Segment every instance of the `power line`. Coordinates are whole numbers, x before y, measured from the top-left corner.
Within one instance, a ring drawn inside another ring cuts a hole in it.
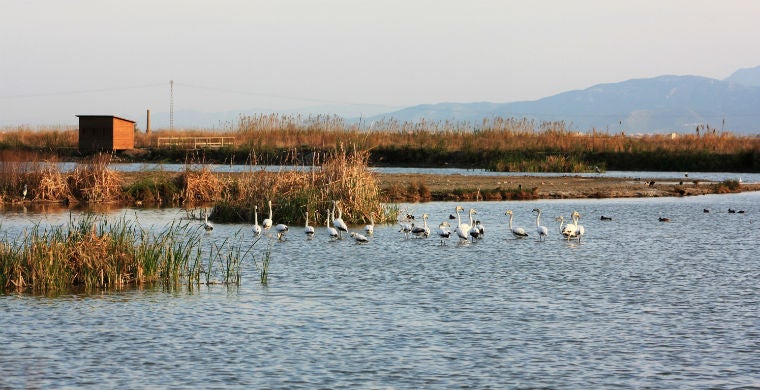
[[[130,86],[112,87],[87,90],[81,90],[63,91],[32,94],[12,95],[0,96],[0,99],[4,100],[9,99],[16,99],[40,97],[61,96],[81,94],[110,92],[137,89],[152,88],[166,85],[162,83],[163,84],[152,84],[136,86]]]
[[[225,88],[217,87],[213,87],[183,83],[175,83],[176,85],[199,89],[244,95],[274,98],[292,100],[310,101],[313,102],[337,104],[370,104],[368,103],[362,103],[341,101],[325,99],[311,98],[307,97],[291,96],[267,94],[258,92],[244,91]]]

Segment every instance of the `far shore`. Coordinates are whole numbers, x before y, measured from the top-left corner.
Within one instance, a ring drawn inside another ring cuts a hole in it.
[[[379,174],[381,187],[386,188],[394,185],[407,186],[411,183],[424,183],[431,193],[432,200],[455,200],[458,193],[478,192],[485,193],[495,189],[518,189],[534,195],[528,199],[597,198],[617,198],[687,196],[734,192],[760,191],[760,184],[742,184],[735,191],[731,191],[719,182],[707,181],[688,181],[681,179],[652,179],[642,178],[638,180],[628,178],[586,177],[575,175],[544,177],[526,175],[505,177],[481,176],[418,174]],[[484,200],[488,200],[487,195],[483,195]]]

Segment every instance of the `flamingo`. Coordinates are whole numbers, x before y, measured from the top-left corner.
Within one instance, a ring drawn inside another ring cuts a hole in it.
[[[254,220],[253,233],[257,236],[261,235],[262,231],[262,227],[258,224],[258,220],[257,211],[258,206],[256,204],[254,207]]]
[[[513,227],[513,214],[512,210],[507,210],[504,215],[509,215],[509,227],[511,232],[515,238],[523,238],[528,236],[528,234],[524,229],[520,227],[516,228]]]
[[[542,212],[540,208],[535,208],[531,211],[538,213],[536,215],[536,230],[539,236],[539,241],[543,241],[543,237],[544,239],[548,234],[548,228],[540,225],[540,217]]]
[[[482,225],[480,220],[476,220],[475,222],[475,226],[478,228],[479,232],[479,238],[483,238],[484,236],[484,226]]]
[[[564,216],[558,216],[554,220],[560,222],[559,229],[560,234],[565,238],[569,240],[576,237],[576,229],[575,224],[570,224],[564,225],[565,220]]]
[[[418,237],[422,238],[426,238],[430,235],[430,230],[427,223],[429,216],[428,214],[423,214],[423,217],[422,215],[424,226],[422,227],[416,226],[416,227],[412,225],[411,233]]]
[[[458,224],[455,231],[460,240],[468,240],[468,233],[471,227],[466,223],[463,224],[461,221],[461,217],[460,212],[465,210],[462,206],[457,206],[455,211],[457,216]]]
[[[368,238],[365,236],[359,233],[353,232],[351,232],[350,235],[353,239],[354,238],[357,243],[365,243],[369,242]]]
[[[307,238],[311,238],[315,235],[315,231],[314,227],[309,225],[309,215],[308,210],[305,216],[305,223],[304,232],[307,237]]]
[[[478,222],[474,220],[473,215],[478,213],[476,209],[470,209],[469,212],[470,223],[472,226],[469,230],[468,232],[474,242],[474,239],[479,238],[480,234],[480,230],[478,226],[477,227]]]
[[[342,232],[348,232],[348,228],[345,222],[343,221],[342,216],[342,209],[337,205],[340,201],[333,201],[333,212],[337,206],[338,214],[338,218],[334,218],[334,212],[333,215],[333,225],[338,231],[341,238],[342,238]]]
[[[413,228],[413,224],[409,222],[409,215],[407,214],[406,218],[402,220],[399,220],[400,229],[399,232],[403,232],[405,234],[406,238],[409,238],[409,232],[410,234]],[[400,210],[398,216],[400,218],[402,213]]]
[[[262,222],[262,228],[266,230],[271,228],[273,223],[272,216],[273,216],[272,211],[272,203],[270,199],[268,202],[269,211],[269,215],[268,218],[264,219]]]
[[[204,224],[203,226],[206,231],[210,231],[213,230],[214,226],[208,221],[208,211],[204,208],[203,212],[204,216]]]
[[[285,235],[288,231],[289,229],[287,225],[283,224],[277,224],[274,228],[276,232],[277,236],[279,240],[283,240]]]
[[[585,229],[582,224],[581,226],[579,223],[580,216],[581,216],[579,212],[575,211],[573,211],[572,216],[576,231],[576,235],[580,243],[582,237],[585,233]]]
[[[328,208],[326,215],[327,215],[326,226],[328,234],[331,239],[339,239],[339,234],[337,230],[333,227],[330,226],[330,221],[333,214]]]
[[[370,217],[370,224],[365,225],[364,230],[368,236],[369,234],[370,236],[374,234],[374,221],[372,217]]]
[[[451,233],[450,224],[445,221],[440,224],[439,225],[436,231],[437,235],[440,237],[441,241],[441,245],[444,245],[445,243],[444,239],[448,239],[450,237]]]

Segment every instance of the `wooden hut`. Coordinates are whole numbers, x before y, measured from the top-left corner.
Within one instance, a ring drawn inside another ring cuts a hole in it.
[[[134,145],[135,122],[130,120],[114,116],[106,115],[76,115],[79,119],[79,149],[83,151],[115,151],[133,149]]]

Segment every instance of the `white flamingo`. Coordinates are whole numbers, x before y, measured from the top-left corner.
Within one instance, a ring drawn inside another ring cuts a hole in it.
[[[409,215],[407,214],[405,219],[401,219],[402,211],[399,211],[397,219],[399,220],[400,232],[404,233],[407,239],[409,238],[409,234],[410,234],[413,228],[413,224],[409,222]]]
[[[333,227],[330,226],[330,221],[333,216],[333,215],[332,211],[328,209],[326,213],[327,217],[326,221],[326,225],[328,234],[331,239],[337,239],[339,238],[339,234],[337,230]]]
[[[214,226],[208,220],[208,213],[207,209],[204,208],[203,210],[204,218],[204,224],[203,226],[206,231],[210,231],[214,229]]]
[[[509,215],[509,227],[511,232],[515,238],[523,238],[528,236],[528,233],[521,227],[513,227],[513,211],[511,210],[507,210],[504,215]]]
[[[338,214],[338,218],[334,218],[333,221],[333,226],[338,230],[339,234],[339,235],[342,239],[342,232],[348,232],[348,228],[345,222],[343,221],[342,216],[342,209],[337,205],[340,201],[333,201],[333,212],[337,206]],[[333,215],[334,217],[334,212]]]
[[[314,227],[309,225],[309,215],[308,210],[305,215],[305,223],[304,232],[308,239],[313,237],[315,233],[315,229]]]
[[[274,226],[278,240],[282,240],[285,238],[285,234],[287,233],[289,229],[287,225],[283,224],[278,224]]]
[[[351,232],[350,235],[353,239],[354,238],[357,243],[365,243],[369,242],[368,238],[365,236],[359,233],[353,232]]]
[[[424,225],[423,227],[415,226],[412,225],[411,233],[418,237],[422,238],[426,238],[428,237],[430,233],[430,228],[429,230],[427,219],[428,221],[429,215],[424,213],[422,217]]]
[[[572,216],[573,221],[575,225],[576,232],[576,236],[577,236],[579,242],[581,241],[582,237],[585,233],[585,228],[581,225],[579,224],[579,220],[581,216],[579,212],[575,211],[573,211]]]
[[[442,245],[446,244],[444,240],[450,239],[449,238],[451,234],[450,224],[445,221],[440,224],[436,230],[437,235],[440,237],[441,241],[441,245]]]
[[[464,211],[464,208],[461,206],[456,206],[456,212],[458,223],[457,227],[455,228],[455,232],[460,239],[461,240],[468,240],[469,236],[468,235],[470,228],[470,226],[466,223],[463,224],[461,221],[461,217],[460,212]]]
[[[262,222],[262,226],[264,230],[270,229],[272,227],[273,221],[272,216],[273,218],[272,209],[272,203],[270,199],[268,202],[269,215],[268,218],[264,219]]]
[[[536,214],[536,231],[539,236],[539,241],[543,241],[543,240],[547,235],[548,237],[548,228],[540,225],[540,217],[542,212],[540,208],[534,208],[533,210]]]
[[[364,230],[368,236],[369,234],[370,236],[374,234],[374,222],[373,217],[370,217],[370,224],[365,225]]]
[[[565,220],[564,216],[558,216],[554,220],[560,222],[559,229],[560,234],[565,238],[569,240],[575,237],[576,233],[576,229],[574,224],[569,224],[565,225]]]
[[[478,238],[483,238],[485,233],[484,230],[484,226],[482,225],[480,220],[476,220],[475,223],[475,227],[478,229],[479,233]]]
[[[262,227],[258,224],[258,220],[257,211],[258,206],[256,204],[254,207],[254,220],[253,233],[257,236],[261,235],[262,231]]]
[[[478,221],[477,223],[472,215],[477,214],[477,210],[475,209],[470,209],[469,212],[470,225],[472,226],[469,230],[469,232],[468,232],[470,236],[473,240],[479,238],[480,234],[480,230],[478,226],[477,227]]]

